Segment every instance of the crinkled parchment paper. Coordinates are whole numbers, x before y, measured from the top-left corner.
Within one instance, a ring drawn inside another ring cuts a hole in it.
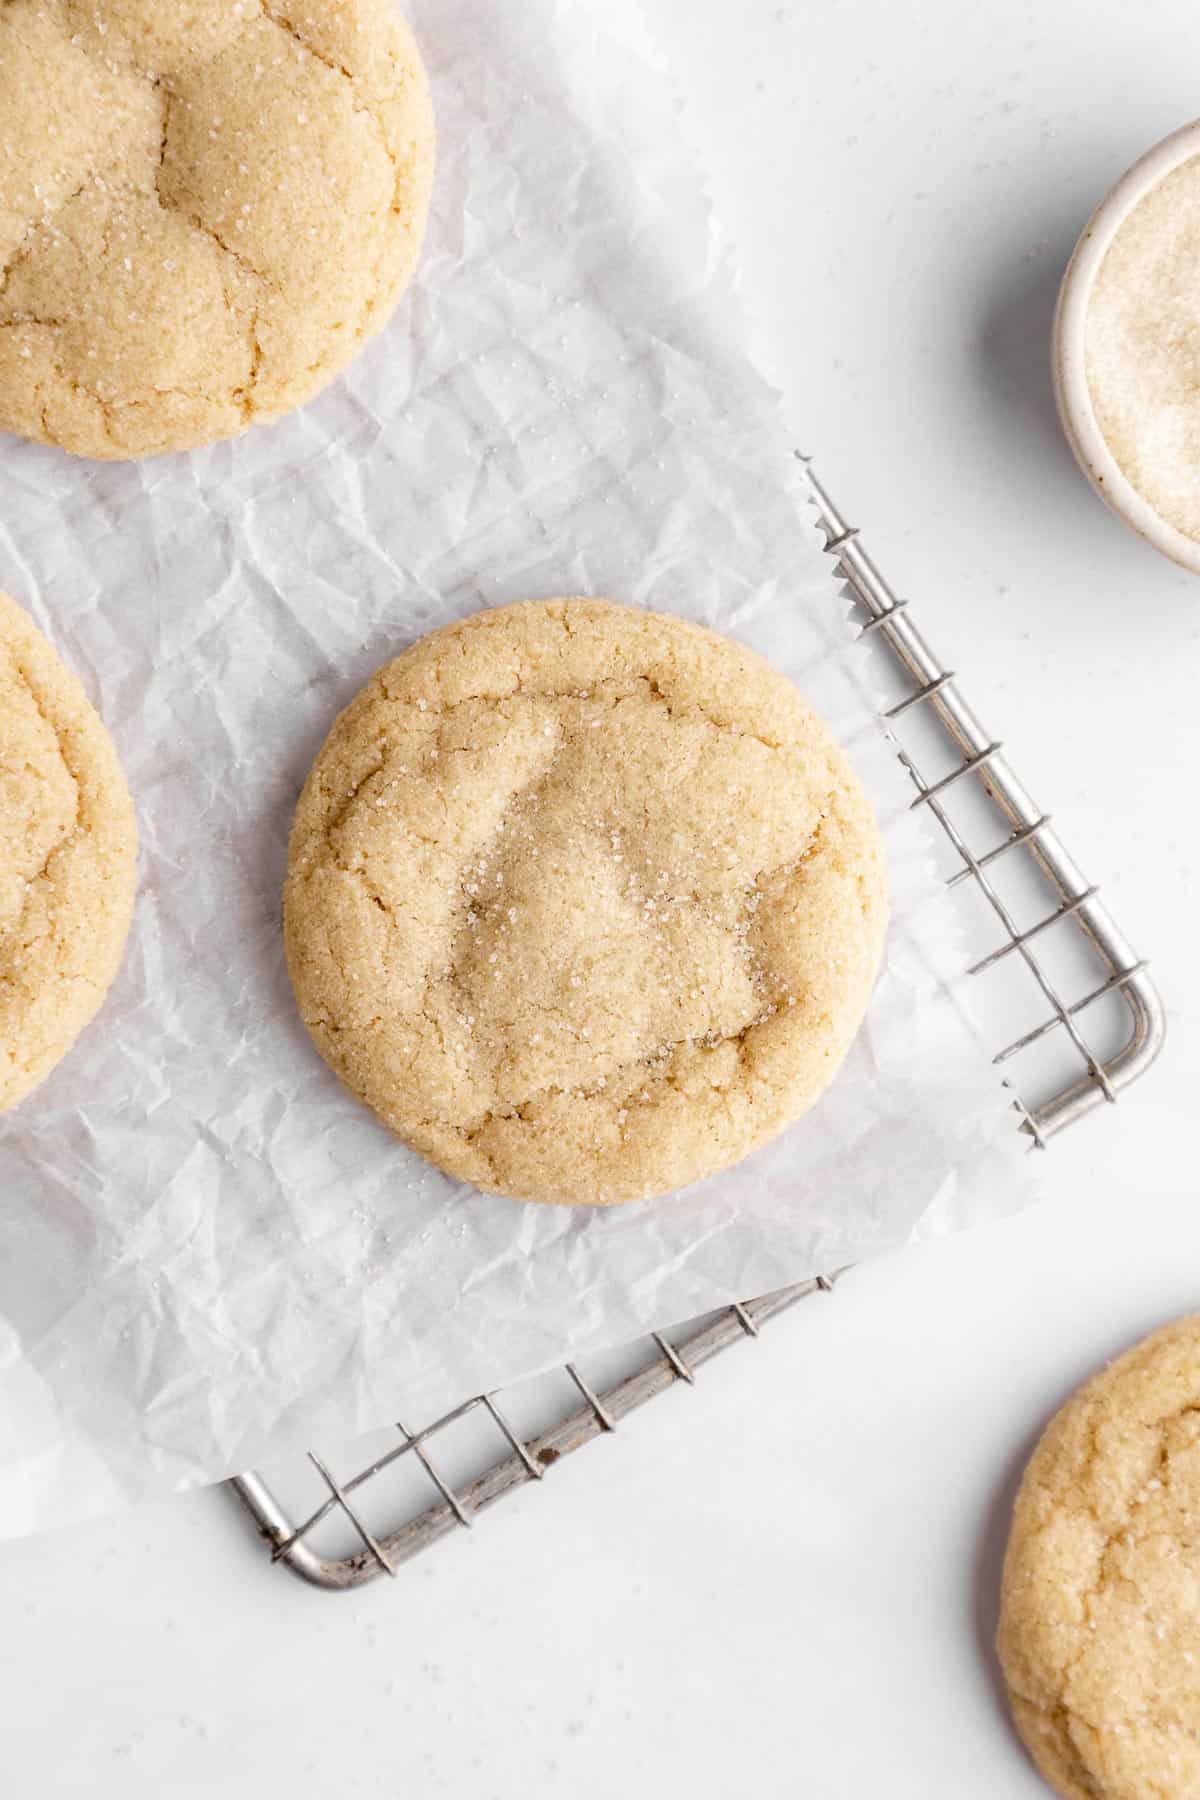
[[[866,673],[809,517],[773,396],[747,360],[732,282],[661,77],[572,0],[417,0],[411,10],[437,89],[441,151],[434,219],[418,282],[389,329],[337,387],[293,420],[201,454],[102,468],[7,439],[0,448],[0,584],[26,603],[83,677],[116,737],[140,812],[142,891],[126,967],[101,1017],[45,1086],[0,1124],[0,1533],[16,1534],[220,1476],[286,1444],[433,1413],[480,1389],[936,1230],[951,1230],[1014,1209],[1029,1193],[1019,1140],[986,1056],[950,986],[956,935],[904,782],[873,721]],[[280,949],[280,891],[290,814],[304,774],[335,713],[376,666],[429,627],[487,604],[570,593],[605,594],[691,616],[745,639],[794,676],[851,748],[886,824],[896,908],[886,971],[850,1064],[814,1115],[753,1161],[675,1199],[598,1214],[516,1205],[457,1187],[401,1148],[320,1063],[295,1014]]]

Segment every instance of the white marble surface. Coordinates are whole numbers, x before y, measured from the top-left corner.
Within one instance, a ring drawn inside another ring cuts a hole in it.
[[[1172,1013],[1168,1055],[1141,1089],[1046,1156],[1047,1205],[1007,1227],[875,1265],[734,1356],[401,1577],[345,1601],[314,1594],[264,1565],[225,1497],[211,1494],[0,1551],[0,1730],[8,1786],[35,1796],[449,1795],[454,1797],[785,1794],[1034,1800],[1041,1789],[1006,1730],[987,1653],[1003,1515],[1016,1469],[1046,1413],[1096,1361],[1196,1300],[1200,1221],[1191,1127],[1200,1072],[1200,962],[1194,950],[1200,586],[1127,538],[1091,497],[1059,441],[1047,392],[1046,344],[1055,280],[1091,203],[1142,148],[1192,115],[1200,22],[1184,0],[1144,0],[1137,13],[1070,0],[926,0],[915,10],[880,0],[747,1],[741,8],[650,0],[691,102],[688,121],[744,260],[762,354],[785,389],[797,432],[920,615],[1157,970]]]

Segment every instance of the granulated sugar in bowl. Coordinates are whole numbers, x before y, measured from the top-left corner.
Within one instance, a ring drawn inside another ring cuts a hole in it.
[[[1099,494],[1119,517],[1153,546],[1189,570],[1200,573],[1200,126],[1197,122],[1150,150],[1122,179],[1094,213],[1078,243],[1062,285],[1055,324],[1054,373],[1059,413],[1076,458]]]

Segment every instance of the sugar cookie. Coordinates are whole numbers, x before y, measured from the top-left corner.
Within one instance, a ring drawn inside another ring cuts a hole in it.
[[[0,594],[0,1113],[15,1105],[51,1071],[97,1011],[118,970],[133,908],[137,846],[133,809],[114,747],[79,685],[23,610]]]
[[[827,731],[789,681],[740,644],[683,621],[600,600],[524,604],[479,614],[426,637],[377,674],[337,721],[309,776],[295,817],[286,890],[286,949],[299,1007],[319,1050],[345,1083],[409,1144],[449,1173],[516,1199],[603,1204],[653,1196],[716,1172],[758,1148],[805,1112],[833,1077],[861,1021],[879,961],[887,908],[879,833],[861,789]]]
[[[90,457],[127,458],[207,444],[301,405],[331,379],[385,322],[412,270],[425,223],[432,180],[434,132],[427,80],[411,34],[388,0],[6,0],[0,20],[0,428]]]
[[[1200,1788],[1200,1316],[1161,1329],[1114,1362],[1072,1397],[1051,1422],[1031,1460],[1018,1495],[1004,1572],[998,1648],[1017,1725],[1047,1781],[1070,1800],[1190,1800]]]

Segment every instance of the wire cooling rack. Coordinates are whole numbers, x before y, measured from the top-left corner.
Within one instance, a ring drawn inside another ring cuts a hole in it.
[[[1050,821],[1016,776],[1001,744],[986,732],[951,672],[936,657],[811,468],[807,473],[826,547],[853,596],[888,687],[887,729],[915,789],[914,807],[926,807],[945,832],[949,881],[967,889],[984,952],[970,967],[1000,1047],[995,1058],[1012,1096],[1018,1126],[1040,1150],[1055,1134],[1109,1103],[1150,1067],[1162,1044],[1165,1024],[1157,991],[1094,888],[1087,883]],[[704,1363],[731,1346],[757,1337],[763,1324],[804,1298],[833,1288],[833,1274],[725,1309],[675,1333],[657,1332],[628,1351],[622,1373],[588,1380],[574,1363],[543,1381],[471,1398],[451,1413],[412,1432],[403,1425],[345,1453],[356,1457],[356,1473],[341,1480],[319,1456],[278,1480],[253,1471],[231,1482],[278,1562],[321,1589],[345,1590],[387,1574],[531,1482],[679,1382],[691,1383]]]

